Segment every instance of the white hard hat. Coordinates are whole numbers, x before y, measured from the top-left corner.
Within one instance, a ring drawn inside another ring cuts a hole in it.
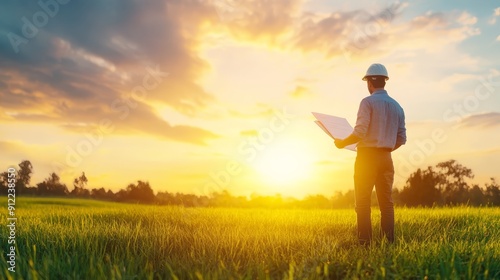
[[[374,64],[372,64],[368,69],[365,76],[364,76],[362,80],[365,81],[367,80],[367,77],[372,76],[385,76],[387,81],[389,79],[388,72],[384,65],[377,63]]]

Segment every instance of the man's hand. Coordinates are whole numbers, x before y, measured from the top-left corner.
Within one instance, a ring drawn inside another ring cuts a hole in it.
[[[335,146],[339,149],[343,149],[346,145],[344,144],[344,140],[342,139],[335,139],[334,144],[335,142]]]
[[[360,141],[362,139],[353,134],[352,134],[347,137],[348,138],[342,139],[335,139],[335,146],[340,149],[346,148],[345,147],[356,143]]]

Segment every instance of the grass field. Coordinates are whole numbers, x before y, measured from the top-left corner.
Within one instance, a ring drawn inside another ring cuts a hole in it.
[[[0,279],[346,279],[425,279],[489,279],[500,278],[500,208],[404,209],[396,209],[396,226],[397,242],[393,245],[377,242],[368,248],[358,246],[354,237],[355,227],[355,214],[353,210],[290,210],[183,208],[177,207],[133,205],[66,199],[18,198],[16,205],[17,226],[16,231],[17,256],[15,273],[9,272],[6,257],[8,229],[5,225],[0,228],[2,252],[0,267]],[[374,233],[379,231],[378,210],[373,209]],[[7,225],[7,208],[5,205],[0,217]]]

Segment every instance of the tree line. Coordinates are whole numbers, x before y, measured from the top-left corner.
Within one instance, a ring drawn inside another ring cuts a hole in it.
[[[116,192],[102,188],[88,188],[88,179],[83,171],[79,177],[73,179],[73,190],[69,190],[56,173],[50,173],[48,177],[34,186],[30,186],[31,176],[33,172],[33,166],[29,160],[23,160],[18,166],[16,180],[16,192],[18,196],[39,196],[83,198],[119,202],[170,205],[178,205],[188,207],[242,207],[281,208],[345,208],[354,206],[354,190],[350,190],[344,193],[338,192],[330,198],[320,195],[311,195],[301,199],[283,197],[279,194],[272,196],[253,195],[249,198],[242,196],[234,196],[227,191],[215,192],[209,195],[200,195],[179,193],[161,192],[155,194],[148,181],[139,180]],[[493,177],[483,187],[476,184],[470,185],[467,181],[474,177],[472,170],[452,159],[424,169],[418,169],[410,175],[402,189],[393,188],[393,196],[395,204],[408,207],[455,206],[459,205],[482,206],[500,206],[500,187]],[[0,193],[6,194],[8,186],[8,172],[0,173]],[[375,193],[373,191],[372,204],[377,205]]]

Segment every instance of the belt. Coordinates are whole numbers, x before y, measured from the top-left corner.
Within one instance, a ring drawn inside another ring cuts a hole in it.
[[[375,147],[358,147],[357,150],[360,151],[373,151],[388,152],[392,152],[393,149],[391,148]]]

